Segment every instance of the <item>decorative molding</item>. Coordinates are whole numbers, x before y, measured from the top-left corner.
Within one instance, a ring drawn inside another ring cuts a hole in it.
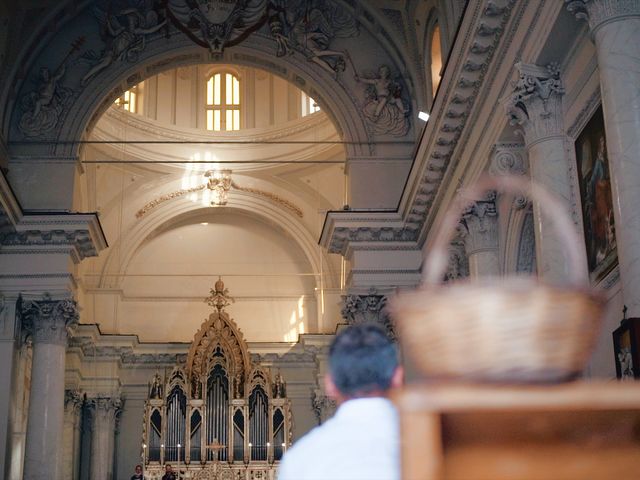
[[[311,389],[311,403],[313,412],[317,419],[318,425],[320,425],[333,415],[337,408],[337,402],[325,394],[319,389],[315,389]]]
[[[466,36],[459,36],[451,52],[461,51],[460,56],[450,58],[448,71],[456,70],[450,78],[446,71],[441,87],[446,89],[437,94],[444,99],[437,112],[433,112],[425,134],[425,148],[418,149],[418,157],[425,151],[428,158],[419,167],[415,167],[407,185],[415,185],[412,190],[407,190],[408,196],[401,202],[402,212],[387,229],[372,227],[367,220],[361,218],[358,226],[354,219],[362,216],[365,212],[329,212],[321,236],[321,244],[332,253],[346,253],[349,243],[365,241],[376,242],[418,242],[421,232],[432,209],[440,186],[478,96],[496,49],[501,40],[515,4],[516,0],[488,0],[479,4],[473,14],[467,6],[467,15],[474,16]],[[386,219],[389,214],[382,212],[378,215],[369,213],[371,223],[392,223]]]
[[[217,188],[217,184],[210,181],[208,183],[192,188],[180,190],[163,195],[155,199],[148,203],[135,214],[136,218],[140,219],[156,207],[167,201],[181,197],[187,194],[202,191],[208,188],[213,191]],[[264,197],[281,206],[289,210],[301,219],[303,216],[303,211],[293,203],[275,194],[259,189],[247,187],[242,187],[231,180],[230,187],[236,190]]]
[[[562,135],[564,131],[564,120],[562,106],[562,98],[564,90],[557,65],[553,63],[544,68],[534,65],[517,63],[516,68],[519,73],[519,78],[514,87],[514,91],[504,101],[506,110],[511,124],[521,126],[527,148],[534,143],[549,137]]]
[[[73,390],[65,389],[65,414],[69,415],[74,416],[78,415],[83,405],[84,401],[84,395],[78,390]]]
[[[395,338],[396,336],[392,320],[386,309],[387,298],[383,295],[380,295],[375,288],[371,288],[368,295],[355,295],[351,294],[342,297],[343,304],[341,310],[341,316],[351,325],[363,323],[374,323],[384,328],[390,338]]]
[[[460,235],[464,242],[467,257],[481,251],[493,250],[497,251],[498,247],[498,214],[496,206],[496,201],[497,195],[495,191],[487,193],[485,200],[475,202],[467,208],[463,214],[459,230]]]
[[[575,15],[577,19],[586,20],[592,33],[606,23],[628,17],[636,17],[640,16],[640,0],[564,0],[567,5],[567,10]]]
[[[491,154],[491,161],[489,169],[489,173],[494,176],[509,175],[526,175],[528,172],[528,164],[527,157],[523,144],[517,143],[499,142],[494,145]]]
[[[46,293],[41,300],[19,301],[19,311],[25,328],[31,335],[34,343],[54,344],[66,346],[69,337],[78,323],[79,315],[76,301],[70,299],[54,300]]]

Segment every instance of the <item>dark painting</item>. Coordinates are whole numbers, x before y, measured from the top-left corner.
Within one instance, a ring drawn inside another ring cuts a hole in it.
[[[599,282],[616,264],[617,258],[611,185],[606,145],[606,141],[602,109],[600,106],[577,139],[575,144],[578,172],[581,192],[585,239],[590,277],[593,282]]]

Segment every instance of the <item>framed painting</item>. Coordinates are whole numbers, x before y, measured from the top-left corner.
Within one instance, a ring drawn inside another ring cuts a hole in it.
[[[630,318],[622,320],[621,325],[613,333],[613,337],[616,371],[617,378],[623,380],[631,380],[640,378],[640,356],[639,352],[640,344],[640,318]]]
[[[613,269],[617,263],[617,256],[611,185],[602,107],[599,107],[580,134],[575,143],[577,166],[580,188],[585,240],[590,278],[593,283],[597,283]]]

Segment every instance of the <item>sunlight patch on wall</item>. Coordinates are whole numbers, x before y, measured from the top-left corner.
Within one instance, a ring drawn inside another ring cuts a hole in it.
[[[305,326],[304,322],[305,312],[305,297],[301,295],[297,303],[297,307],[292,311],[289,322],[291,328],[284,336],[284,342],[298,342],[298,336],[305,333]]]

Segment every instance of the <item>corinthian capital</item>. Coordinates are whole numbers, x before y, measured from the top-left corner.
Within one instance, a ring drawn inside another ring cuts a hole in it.
[[[386,310],[386,297],[377,293],[376,289],[372,288],[367,295],[347,295],[343,297],[343,305],[341,311],[342,316],[350,325],[369,322],[376,323],[385,329],[390,337],[394,338],[394,330],[389,316]]]
[[[77,324],[79,316],[76,302],[71,299],[54,300],[46,293],[41,300],[33,300],[24,302],[21,307],[21,314],[25,327],[31,334],[34,343],[42,343],[66,345],[70,334]]]
[[[631,16],[640,16],[640,0],[565,0],[568,11],[574,13],[576,18],[586,20],[589,24],[590,29],[593,33],[602,25],[609,22],[622,19]]]
[[[116,420],[121,412],[122,406],[122,399],[117,395],[112,396],[106,395],[97,395],[86,399],[86,405],[94,421],[98,420]]]
[[[466,253],[469,256],[480,251],[494,250],[498,248],[498,215],[496,207],[496,192],[490,192],[487,196],[485,200],[478,201],[473,204],[464,212],[460,232],[464,241]]]
[[[514,87],[514,92],[505,99],[506,110],[512,125],[520,125],[527,146],[547,137],[563,134],[563,122],[562,97],[564,90],[560,77],[559,70],[555,64],[551,64],[544,68],[536,65],[517,63],[516,67],[519,73],[519,78]]]
[[[72,415],[76,415],[80,410],[84,401],[84,397],[79,390],[65,390],[65,412]]]

